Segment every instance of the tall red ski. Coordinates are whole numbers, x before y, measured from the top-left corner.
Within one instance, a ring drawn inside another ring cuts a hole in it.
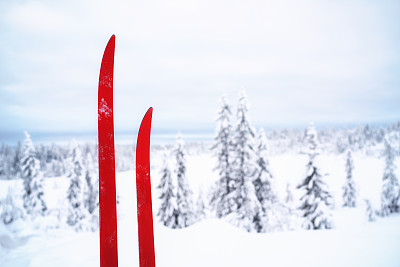
[[[154,236],[153,227],[152,204],[150,174],[150,138],[152,114],[152,108],[149,108],[143,119],[139,130],[136,151],[136,178],[137,200],[138,229],[139,251],[139,255],[140,267],[155,267]]]
[[[115,36],[113,35],[110,39],[104,52],[102,60],[99,78],[98,95],[98,131],[99,175],[99,199],[100,231],[100,267],[118,267],[117,234],[116,197],[115,174],[114,130],[113,115],[113,74],[114,64]]]

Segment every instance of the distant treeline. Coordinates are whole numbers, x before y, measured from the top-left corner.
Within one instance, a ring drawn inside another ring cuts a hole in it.
[[[375,126],[365,125],[352,128],[335,128],[318,130],[317,124],[318,137],[322,152],[338,154],[344,153],[348,148],[354,152],[362,152],[368,155],[380,157],[382,152],[384,137],[388,136],[400,142],[400,121],[393,124],[382,126]],[[69,145],[47,144],[34,144],[38,158],[40,162],[40,168],[44,177],[54,177],[66,175],[65,161],[67,157],[69,149]],[[269,151],[270,155],[275,155],[290,152],[300,152],[304,143],[306,124],[304,129],[289,129],[266,131],[266,135],[269,143]],[[11,179],[20,178],[20,163],[23,152],[22,142],[19,142],[15,145],[10,145],[2,144],[0,150],[0,179]],[[134,153],[135,149],[133,145],[124,144],[126,145],[116,145],[116,171],[125,171],[134,169]],[[97,161],[97,145],[92,143],[80,143],[80,145],[84,159],[89,152],[96,163]],[[200,145],[187,143],[187,149],[196,149],[207,150],[211,148],[204,144]],[[162,148],[158,144],[152,148],[154,149]],[[396,153],[399,153],[400,147],[395,147]],[[167,147],[172,144],[166,144]]]

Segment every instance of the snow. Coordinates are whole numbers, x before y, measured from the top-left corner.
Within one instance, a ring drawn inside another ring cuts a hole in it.
[[[109,108],[107,103],[103,97],[99,105],[99,119],[103,118],[101,117],[108,118],[112,115],[112,109]],[[108,84],[108,82],[106,82],[105,85],[111,87]]]
[[[257,234],[244,231],[222,220],[206,219],[188,228],[174,230],[164,227],[154,216],[156,261],[157,266],[185,267],[208,266],[308,266],[400,266],[400,214],[382,218],[378,217],[375,222],[368,222],[365,211],[367,207],[362,199],[370,199],[374,208],[378,208],[380,203],[379,196],[382,184],[382,177],[384,164],[382,159],[354,153],[354,180],[359,187],[358,208],[342,208],[341,192],[345,177],[345,155],[323,154],[319,156],[321,169],[329,175],[325,177],[335,199],[335,207],[333,214],[335,229],[314,231],[298,230]],[[0,223],[0,267],[16,266],[60,266],[99,266],[99,232],[76,232],[55,215],[28,221],[20,220],[7,226]],[[135,171],[117,173],[117,189],[120,203],[118,207],[118,236],[119,266],[138,266]],[[285,197],[286,183],[290,183],[296,200],[296,187],[304,176],[306,169],[307,155],[283,154],[270,156],[270,165],[281,200]],[[201,189],[205,190],[217,179],[212,169],[215,165],[215,160],[209,153],[187,153],[187,174],[190,185],[196,194]],[[65,177],[44,179],[45,200],[50,210],[58,208],[65,209],[67,204],[65,198],[69,182]],[[157,186],[160,176],[161,159],[156,158],[152,161],[153,213],[156,214],[159,202]],[[5,181],[0,180],[0,199],[6,196],[9,186],[22,191],[22,182],[18,180]]]
[[[400,244],[400,233],[399,229],[400,216],[392,216],[375,223],[371,223],[341,229],[320,231],[296,231],[262,234],[250,234],[225,223],[214,219],[207,220],[182,230],[174,230],[166,228],[157,223],[155,227],[156,245],[156,261],[158,266],[233,266],[265,265],[282,266],[398,266],[400,259],[398,251]],[[0,258],[0,266],[99,266],[98,233],[76,233],[72,231],[60,230],[46,235],[30,236],[28,241],[23,239],[15,240],[14,248],[1,248],[8,252]],[[129,220],[120,220],[119,225],[119,266],[138,266],[137,245],[135,235],[135,223],[128,223]],[[1,240],[7,242],[2,235]]]
[[[220,221],[209,220],[177,233],[165,233],[170,237],[174,234],[176,240],[173,244],[173,250],[168,246],[168,240],[162,247],[158,246],[156,252],[163,250],[163,252],[158,254],[160,261],[167,266],[250,266],[254,265],[291,266],[398,266],[400,257],[396,249],[400,243],[398,230],[395,236],[392,231],[397,227],[400,217],[380,222],[382,228],[376,226],[380,224],[367,225],[358,228],[324,231],[298,231],[262,234],[249,234],[227,225]],[[188,252],[187,244],[186,240],[190,240],[190,249]],[[182,257],[183,250],[186,256]],[[386,230],[378,230],[383,228]]]

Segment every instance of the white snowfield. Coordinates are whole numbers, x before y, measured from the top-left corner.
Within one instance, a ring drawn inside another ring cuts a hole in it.
[[[155,234],[156,266],[161,267],[219,267],[223,266],[236,267],[259,266],[360,266],[364,267],[373,266],[400,266],[400,214],[378,219],[370,223],[366,220],[364,198],[369,199],[375,209],[379,207],[379,199],[383,169],[383,159],[354,155],[354,178],[359,188],[358,208],[341,208],[341,198],[345,175],[345,155],[321,155],[321,168],[329,174],[326,178],[335,200],[335,207],[333,214],[336,229],[311,231],[297,230],[259,234],[255,233],[248,233],[221,220],[213,219],[206,219],[186,229],[169,229],[160,224],[156,216],[158,205],[158,193],[156,189],[159,179],[159,159],[155,158],[152,162],[153,207]],[[56,213],[32,222],[20,220],[8,226],[0,225],[0,267],[87,266],[99,266],[99,232],[77,232],[58,220]],[[118,227],[119,266],[138,266],[135,176],[133,171],[117,173],[117,187],[119,198],[118,214],[119,218]],[[271,156],[270,162],[279,195],[283,199],[287,181],[291,183],[294,198],[297,198],[295,188],[304,175],[306,160],[306,156],[292,155]],[[212,168],[215,164],[213,158],[208,155],[187,155],[188,179],[195,193],[201,189],[205,190],[216,178]],[[66,207],[65,195],[68,185],[67,178],[46,178],[45,183],[46,199],[49,209],[55,210]],[[4,197],[9,186],[20,187],[20,181],[0,181],[0,197]]]

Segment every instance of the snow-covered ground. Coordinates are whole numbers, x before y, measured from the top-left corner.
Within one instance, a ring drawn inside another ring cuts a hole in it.
[[[264,266],[399,266],[400,260],[400,254],[398,250],[400,246],[400,216],[394,216],[371,223],[354,226],[344,229],[338,229],[326,231],[296,231],[262,234],[249,234],[223,222],[211,219],[206,220],[184,230],[170,230],[155,223],[156,249],[156,260],[157,266],[249,266],[253,265]],[[0,264],[6,266],[99,266],[99,256],[98,233],[78,233],[66,230],[59,230],[30,236],[6,239],[2,238],[2,242],[8,242],[8,246],[2,248]],[[138,262],[135,223],[129,220],[120,220],[119,225],[119,266],[138,266]]]
[[[335,199],[335,208],[333,214],[336,229],[312,231],[299,230],[258,234],[246,232],[220,220],[214,219],[206,219],[186,229],[173,230],[165,227],[155,219],[156,266],[184,267],[207,266],[352,266],[400,266],[400,214],[378,219],[373,222],[368,222],[365,213],[365,204],[363,199],[369,199],[375,209],[379,207],[383,168],[383,159],[354,154],[354,177],[359,189],[358,208],[341,208],[342,187],[345,179],[345,155],[320,155],[320,169],[329,174],[325,179]],[[46,200],[50,209],[54,211],[52,215],[32,222],[20,220],[8,226],[0,225],[0,267],[15,266],[99,266],[99,232],[76,232],[64,224],[56,211],[66,207],[65,196],[68,184],[67,178],[46,178],[45,183]],[[119,266],[138,266],[135,175],[133,171],[117,173],[117,187],[119,198],[118,214],[119,218],[118,227]],[[270,163],[279,197],[284,198],[286,185],[289,182],[296,200],[296,187],[305,174],[306,155],[284,154],[271,157]],[[216,164],[209,153],[188,154],[187,161],[188,179],[195,193],[209,188],[216,178],[213,168]],[[159,204],[157,187],[161,161],[157,153],[152,158],[153,207],[155,215]],[[4,198],[10,185],[18,190],[22,186],[20,180],[0,181],[0,197]]]

